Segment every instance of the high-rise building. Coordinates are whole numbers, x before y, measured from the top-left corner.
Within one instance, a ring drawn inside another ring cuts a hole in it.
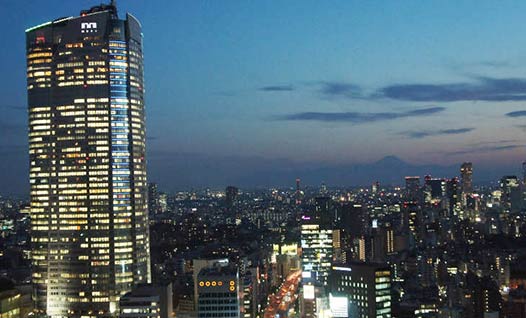
[[[516,176],[505,176],[501,178],[500,185],[502,194],[501,197],[501,203],[502,207],[506,210],[515,212],[519,211],[522,207],[522,197],[519,180]]]
[[[202,269],[197,276],[198,305],[197,310],[198,318],[211,318],[218,317],[241,318],[241,313],[239,275],[237,270],[230,266],[217,266]]]
[[[328,191],[326,184],[323,181],[320,187],[320,195],[325,196],[327,195]]]
[[[333,258],[333,235],[332,230],[323,227],[315,223],[305,222],[301,226],[302,269],[303,283],[319,284],[326,285]]]
[[[379,181],[374,182],[372,185],[372,189],[371,189],[372,194],[376,194],[379,190],[380,189],[380,185]]]
[[[199,298],[198,289],[198,276],[202,269],[210,267],[219,266],[229,266],[229,260],[225,258],[222,259],[197,259],[193,260],[193,281],[194,285],[193,289],[194,293],[194,305],[196,309],[198,306],[198,296]]]
[[[458,178],[451,178],[453,179],[448,179],[446,182],[446,195],[448,202],[448,209],[449,215],[455,215],[455,209],[460,202],[459,197],[459,191],[460,193]]]
[[[327,279],[333,259],[334,250],[333,239],[333,229],[334,211],[330,197],[316,197],[314,209],[308,210],[302,218],[301,229],[302,267],[303,283],[309,283],[326,285]]]
[[[336,222],[337,216],[337,211],[333,205],[332,199],[329,197],[315,197],[315,203],[314,210],[307,212],[306,215],[309,215],[313,221],[327,228],[332,228]]]
[[[259,314],[258,310],[259,290],[259,285],[258,280],[259,273],[258,268],[252,268],[246,272],[244,276],[241,280],[242,286],[242,314],[243,318],[256,318]]]
[[[150,215],[154,215],[160,213],[161,211],[160,202],[160,198],[157,185],[156,183],[149,183],[148,186],[148,210]]]
[[[296,183],[295,200],[297,205],[301,204],[303,195],[301,191],[301,189],[300,185],[301,179],[300,178],[296,178]]]
[[[80,16],[56,19],[26,30],[31,208],[32,260],[35,307],[38,313],[53,317],[106,317],[118,314],[119,298],[132,289],[135,284],[150,282],[150,271],[145,148],[143,62],[141,25],[130,13],[120,20],[114,3],[81,11]]]
[[[237,187],[231,186],[227,186],[225,192],[225,203],[228,209],[233,207],[238,195],[239,190],[238,189]]]
[[[418,202],[419,201],[420,193],[420,177],[416,176],[406,176],[405,179],[405,195],[406,201],[414,202]]]
[[[461,178],[461,188],[463,196],[467,196],[473,192],[472,178],[473,170],[472,163],[470,162],[464,162],[461,166],[460,170]]]
[[[330,287],[331,293],[346,297],[349,302],[348,306],[349,317],[380,318],[391,318],[391,273],[389,267],[385,265],[373,263],[350,263],[348,266],[332,266]]]
[[[473,192],[472,179],[473,170],[471,162],[465,162],[461,165],[460,172],[461,176],[460,195],[461,203],[462,207],[468,207]]]
[[[441,199],[446,196],[447,190],[447,180],[442,178],[433,178],[430,176],[426,176],[425,181],[425,186],[427,187],[431,197],[431,199]]]

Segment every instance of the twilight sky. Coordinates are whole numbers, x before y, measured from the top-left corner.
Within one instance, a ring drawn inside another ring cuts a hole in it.
[[[506,167],[515,174],[526,157],[525,139],[526,128],[526,41],[524,37],[526,2],[512,1],[312,1],[306,0],[270,1],[163,1],[119,0],[117,4],[122,17],[127,10],[142,21],[145,40],[145,56],[149,178],[168,190],[207,186],[220,187],[230,183],[256,186],[267,185],[269,172],[326,167],[338,168],[377,161],[392,154],[414,165],[453,165],[469,160],[481,171]],[[28,188],[24,29],[59,17],[76,15],[100,1],[26,0],[5,0],[0,2],[0,25],[3,37],[0,52],[0,109],[0,193],[25,195]]]

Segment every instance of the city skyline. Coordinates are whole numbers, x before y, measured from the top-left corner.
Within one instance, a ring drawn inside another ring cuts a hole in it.
[[[522,27],[521,4],[513,3],[502,4],[462,2],[454,7],[439,3],[365,4],[335,1],[329,4],[312,2],[262,3],[213,3],[157,2],[153,4],[119,1],[120,12],[134,12],[144,22],[146,34],[161,34],[145,38],[149,170],[150,179],[171,190],[208,185],[218,187],[238,183],[244,186],[291,185],[296,175],[286,179],[268,178],[268,171],[275,170],[277,174],[295,169],[293,175],[319,167],[342,173],[350,166],[373,163],[391,154],[415,165],[457,166],[464,161],[474,162],[474,183],[490,180],[486,171],[500,170],[493,175],[517,174],[526,155],[521,137],[524,133],[523,89],[526,83],[522,76],[520,34],[514,31]],[[80,6],[91,7],[91,0],[74,3],[37,2],[31,6],[8,2],[0,14],[7,43],[12,43],[12,49],[0,53],[2,68],[7,75],[0,88],[4,99],[0,105],[4,113],[0,143],[2,169],[0,177],[5,192],[24,196],[27,192],[27,179],[21,178],[27,171],[26,105],[23,51],[23,30],[43,21],[70,15]],[[297,175],[307,182],[333,181],[328,177]],[[352,178],[348,184],[365,183]]]
[[[346,1],[152,1],[62,2],[54,0],[28,5],[8,1],[1,5],[0,25],[5,24],[5,46],[0,55],[2,65],[0,135],[0,204],[0,317],[21,318],[443,318],[526,317],[526,154],[523,143],[526,81],[520,61],[524,4],[417,2],[394,3]],[[23,25],[25,41],[21,51],[17,32]]]

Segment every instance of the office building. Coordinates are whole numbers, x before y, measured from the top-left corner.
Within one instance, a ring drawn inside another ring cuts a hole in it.
[[[193,260],[192,264],[193,268],[193,277],[192,275],[194,286],[193,290],[194,292],[194,307],[197,308],[198,306],[198,296],[199,298],[198,289],[198,276],[202,269],[210,267],[219,266],[223,267],[229,265],[229,260],[225,258],[220,259],[197,259]]]
[[[157,185],[156,183],[149,183],[148,186],[148,210],[150,215],[153,215],[161,213],[160,198]]]
[[[317,284],[326,285],[328,276],[333,259],[334,252],[333,231],[333,223],[335,219],[335,209],[333,209],[332,202],[329,197],[316,197],[314,209],[307,210],[301,220],[300,234],[302,254],[302,275],[304,284]]]
[[[425,190],[429,191],[430,197],[432,199],[441,199],[446,196],[447,186],[447,180],[442,178],[433,178],[430,176],[426,176],[425,179],[425,185],[427,189]]]
[[[507,211],[511,211],[516,212],[521,210],[522,206],[522,197],[519,179],[515,176],[505,176],[500,179],[501,197],[501,204],[503,208]]]
[[[0,318],[16,318],[21,317],[22,308],[21,297],[21,293],[13,288],[8,288],[4,289],[3,286],[0,286]]]
[[[198,318],[241,318],[241,313],[239,275],[237,269],[230,266],[215,266],[202,269],[197,276],[198,306],[197,308]]]
[[[302,271],[303,283],[319,283],[323,285],[326,285],[333,257],[333,245],[332,230],[321,227],[319,224],[305,223],[301,225],[301,238],[302,260]]]
[[[296,183],[295,200],[297,205],[301,204],[303,196],[303,194],[301,190],[300,184],[301,180],[300,178],[296,178]]]
[[[468,205],[468,199],[471,195],[473,193],[472,176],[473,172],[472,163],[470,162],[464,162],[461,166],[460,170],[461,178],[461,188],[460,186],[461,200],[462,206],[465,207]]]
[[[414,203],[410,202],[409,203],[405,202],[402,208],[403,224],[403,232],[411,234],[414,243],[420,243],[423,237],[423,229],[424,231],[423,223],[423,219],[422,208],[418,205]]]
[[[120,313],[119,318],[168,318],[173,317],[172,288],[172,284],[170,283],[163,286],[155,286],[148,284],[140,285],[120,298]]]
[[[451,178],[453,179],[448,179],[446,183],[446,195],[448,202],[448,208],[449,216],[458,214],[457,213],[456,211],[458,206],[460,204],[459,193],[460,191],[458,178]]]
[[[460,170],[461,178],[461,185],[462,193],[468,195],[466,194],[471,194],[473,191],[472,177],[473,171],[472,163],[470,162],[464,162],[461,166]]]
[[[380,183],[377,181],[373,183],[371,189],[372,194],[377,194],[380,189]]]
[[[331,273],[331,282],[330,289],[332,295],[338,295],[338,297],[346,297],[349,302],[348,307],[349,317],[374,318],[391,318],[391,285],[390,270],[387,265],[371,263],[349,263],[348,265],[342,266],[333,266]],[[339,308],[345,308],[340,305]]]
[[[241,309],[243,318],[256,318],[259,314],[258,310],[259,290],[260,287],[258,282],[259,270],[256,266],[255,268],[250,268],[241,279],[242,283],[242,307]]]
[[[420,177],[416,176],[406,176],[405,179],[405,200],[409,202],[418,202],[420,198]]]
[[[27,64],[27,90],[28,94],[32,261],[35,306],[37,313],[55,317],[105,317],[118,315],[119,298],[132,289],[135,284],[150,282],[149,243],[145,149],[143,62],[141,25],[138,20],[129,13],[124,20],[118,17],[116,5],[97,5],[88,10],[81,11],[80,16],[56,19],[26,30]]]
[[[237,187],[231,186],[227,186],[225,192],[225,204],[227,208],[231,209],[234,205],[237,199],[239,191]]]

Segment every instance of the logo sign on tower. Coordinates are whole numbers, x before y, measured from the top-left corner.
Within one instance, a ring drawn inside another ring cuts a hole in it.
[[[92,33],[97,31],[97,22],[82,22],[81,25],[81,33]]]

